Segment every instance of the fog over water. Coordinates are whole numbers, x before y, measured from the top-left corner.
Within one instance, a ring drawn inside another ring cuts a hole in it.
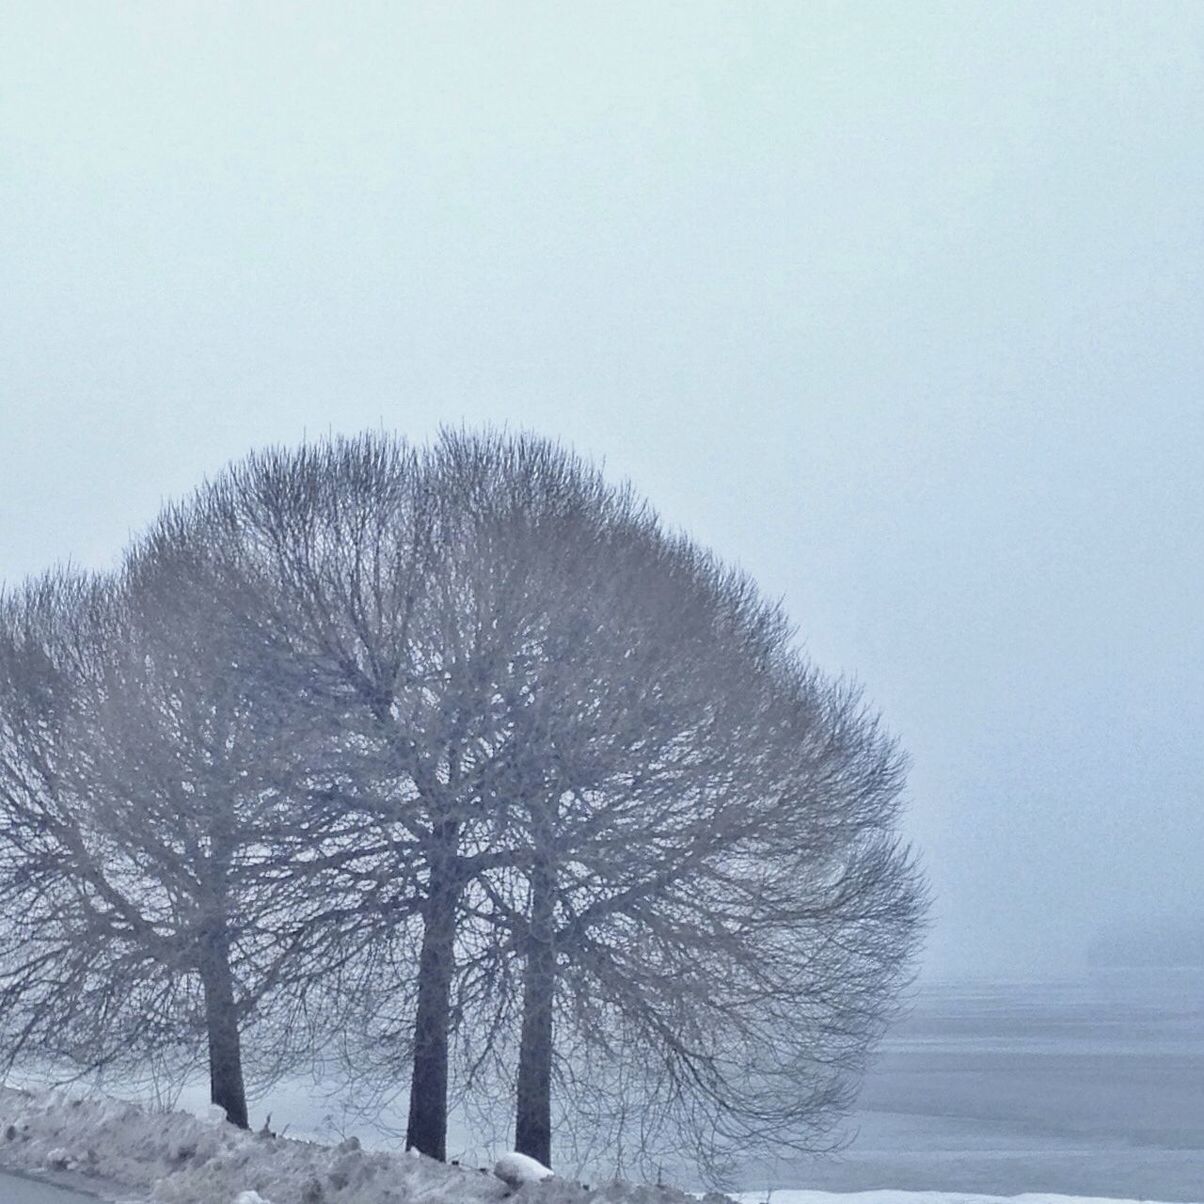
[[[927,976],[1072,974],[1101,926],[1204,914],[1204,623],[1204,289],[1204,7],[1197,4],[630,4],[82,5],[0,4],[0,576],[11,583],[62,558],[103,567],[160,507],[253,446],[381,425],[423,440],[444,423],[505,424],[562,438],[636,484],[665,515],[782,596],[818,664],[858,677],[913,756],[909,827],[937,897]]]

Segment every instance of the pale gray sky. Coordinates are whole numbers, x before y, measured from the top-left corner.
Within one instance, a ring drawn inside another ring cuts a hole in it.
[[[60,559],[107,565],[161,504],[253,446],[381,424],[421,440],[444,422],[503,423],[563,438],[637,484],[667,516],[783,596],[817,662],[858,676],[913,754],[911,828],[938,895],[927,973],[1049,973],[1071,968],[1099,922],[1147,911],[1204,910],[1204,626],[1201,622],[1204,452],[1204,6],[1197,3],[572,3],[3,3],[0,15],[0,577],[10,582]]]

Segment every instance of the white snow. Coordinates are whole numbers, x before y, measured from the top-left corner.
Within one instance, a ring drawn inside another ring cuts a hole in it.
[[[365,1151],[353,1137],[333,1147],[239,1130],[207,1113],[204,1119],[182,1112],[150,1112],[131,1104],[96,1096],[78,1097],[60,1089],[29,1093],[0,1086],[0,1169],[43,1172],[49,1169],[108,1199],[136,1197],[159,1204],[499,1204],[507,1199],[519,1204],[698,1204],[697,1199],[676,1190],[616,1182],[589,1191],[556,1176],[536,1160],[514,1153],[501,1156],[493,1174],[443,1164],[421,1156]],[[956,1193],[881,1191],[847,1194],[785,1190],[742,1193],[734,1204],[1005,1204],[1124,1204],[1128,1202],[1037,1194],[1009,1197]],[[725,1197],[711,1195],[703,1204],[730,1204]]]
[[[334,1147],[257,1134],[181,1112],[151,1113],[131,1104],[100,1097],[80,1098],[62,1090],[24,1092],[0,1087],[0,1169],[34,1171],[67,1169],[76,1175],[80,1185],[110,1197],[137,1195],[160,1204],[411,1204],[421,1201],[453,1201],[457,1204],[498,1204],[511,1190],[493,1175],[452,1167],[424,1158],[362,1150],[351,1140]]]
[[[516,1188],[525,1184],[538,1183],[553,1176],[552,1170],[534,1158],[517,1152],[508,1152],[498,1159],[494,1167],[494,1174],[505,1183]]]
[[[844,1193],[789,1189],[735,1193],[733,1197],[739,1204],[784,1204],[1140,1204],[1135,1201],[1113,1197],[1104,1198],[1038,1193],[1003,1196],[956,1192],[884,1190]],[[1143,1200],[1141,1204],[1158,1204],[1154,1201]]]

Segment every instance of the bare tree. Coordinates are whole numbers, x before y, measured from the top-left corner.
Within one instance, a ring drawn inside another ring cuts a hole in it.
[[[340,836],[303,804],[308,795],[290,753],[297,743],[296,710],[284,710],[244,673],[228,631],[178,589],[182,565],[156,548],[133,558],[120,581],[52,579],[8,601],[2,650],[6,758],[0,775],[5,869],[0,888],[23,918],[5,950],[3,1011],[23,1018],[9,1057],[29,1046],[91,1068],[202,1036],[207,1047],[212,1097],[236,1125],[248,1124],[240,1028],[262,1014],[269,998],[308,978],[323,944],[314,913],[313,879],[328,844]],[[279,1023],[274,1057],[287,1060]]]
[[[713,1166],[721,1149],[755,1140],[814,1143],[846,1101],[858,1068],[886,1019],[916,939],[923,888],[893,832],[902,780],[901,758],[851,691],[823,679],[791,652],[789,626],[744,577],[725,570],[684,539],[668,537],[626,491],[608,489],[589,467],[546,447],[525,456],[489,440],[453,436],[438,450],[438,488],[455,496],[462,523],[489,536],[455,540],[446,553],[471,558],[465,609],[492,614],[496,630],[521,634],[507,654],[495,656],[490,698],[499,768],[481,810],[498,816],[495,838],[508,850],[474,883],[472,916],[505,931],[494,947],[522,961],[521,977],[496,964],[498,1008],[513,1016],[512,991],[521,991],[515,1135],[519,1150],[550,1161],[556,1000],[561,997],[573,1049],[586,1039],[607,1047],[620,1031],[677,1086],[682,1123]],[[717,1039],[743,1051],[738,1059],[721,1056],[710,1043]]]
[[[122,1056],[155,1028],[137,1029],[132,1012],[149,1001],[174,1006],[171,985],[152,982],[136,943],[108,938],[126,901],[103,873],[103,851],[78,797],[73,770],[88,696],[100,690],[105,632],[112,609],[111,586],[105,581],[68,573],[51,574],[5,596],[0,607],[0,903],[6,919],[0,931],[0,1008],[9,1066],[26,1052],[103,1064]],[[124,916],[124,928],[142,927],[142,914],[135,909]]]
[[[406,1144],[435,1157],[444,1158],[448,1085],[447,1042],[459,904],[465,884],[490,855],[467,830],[475,820],[480,766],[471,762],[471,751],[489,717],[474,676],[475,636],[461,630],[455,582],[434,568],[435,530],[446,536],[455,518],[433,504],[415,454],[392,440],[367,436],[292,453],[270,452],[236,466],[196,500],[194,514],[203,525],[222,529],[217,561],[225,581],[219,600],[247,630],[263,631],[256,672],[317,701],[338,719],[342,735],[331,757],[314,770],[325,778],[324,798],[380,837],[369,847],[355,841],[345,851],[339,893],[360,919],[357,939],[377,968],[406,966],[405,957],[379,956],[379,943],[417,940],[416,966],[407,967],[410,981],[393,984],[390,1002],[409,995],[415,1003],[412,1031],[402,1045],[412,1062],[411,1112]]]

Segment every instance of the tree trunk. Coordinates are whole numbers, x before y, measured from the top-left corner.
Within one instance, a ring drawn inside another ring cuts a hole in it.
[[[448,1104],[448,1056],[451,982],[453,978],[457,911],[461,887],[455,857],[445,857],[432,863],[429,893],[423,909],[424,928],[420,959],[414,1038],[415,1042],[406,1146],[438,1160],[445,1160]]]
[[[211,1101],[224,1109],[230,1122],[243,1129],[248,1128],[248,1115],[241,1060],[241,1045],[228,951],[228,942],[223,932],[204,937],[200,960],[200,971],[204,993],[211,1090]]]
[[[517,1083],[515,1149],[538,1160],[546,1166],[551,1166],[551,1079],[553,1055],[553,1005],[557,971],[553,929],[555,898],[554,870],[548,863],[540,863],[533,869],[531,883],[531,911],[525,962],[523,1014]]]

